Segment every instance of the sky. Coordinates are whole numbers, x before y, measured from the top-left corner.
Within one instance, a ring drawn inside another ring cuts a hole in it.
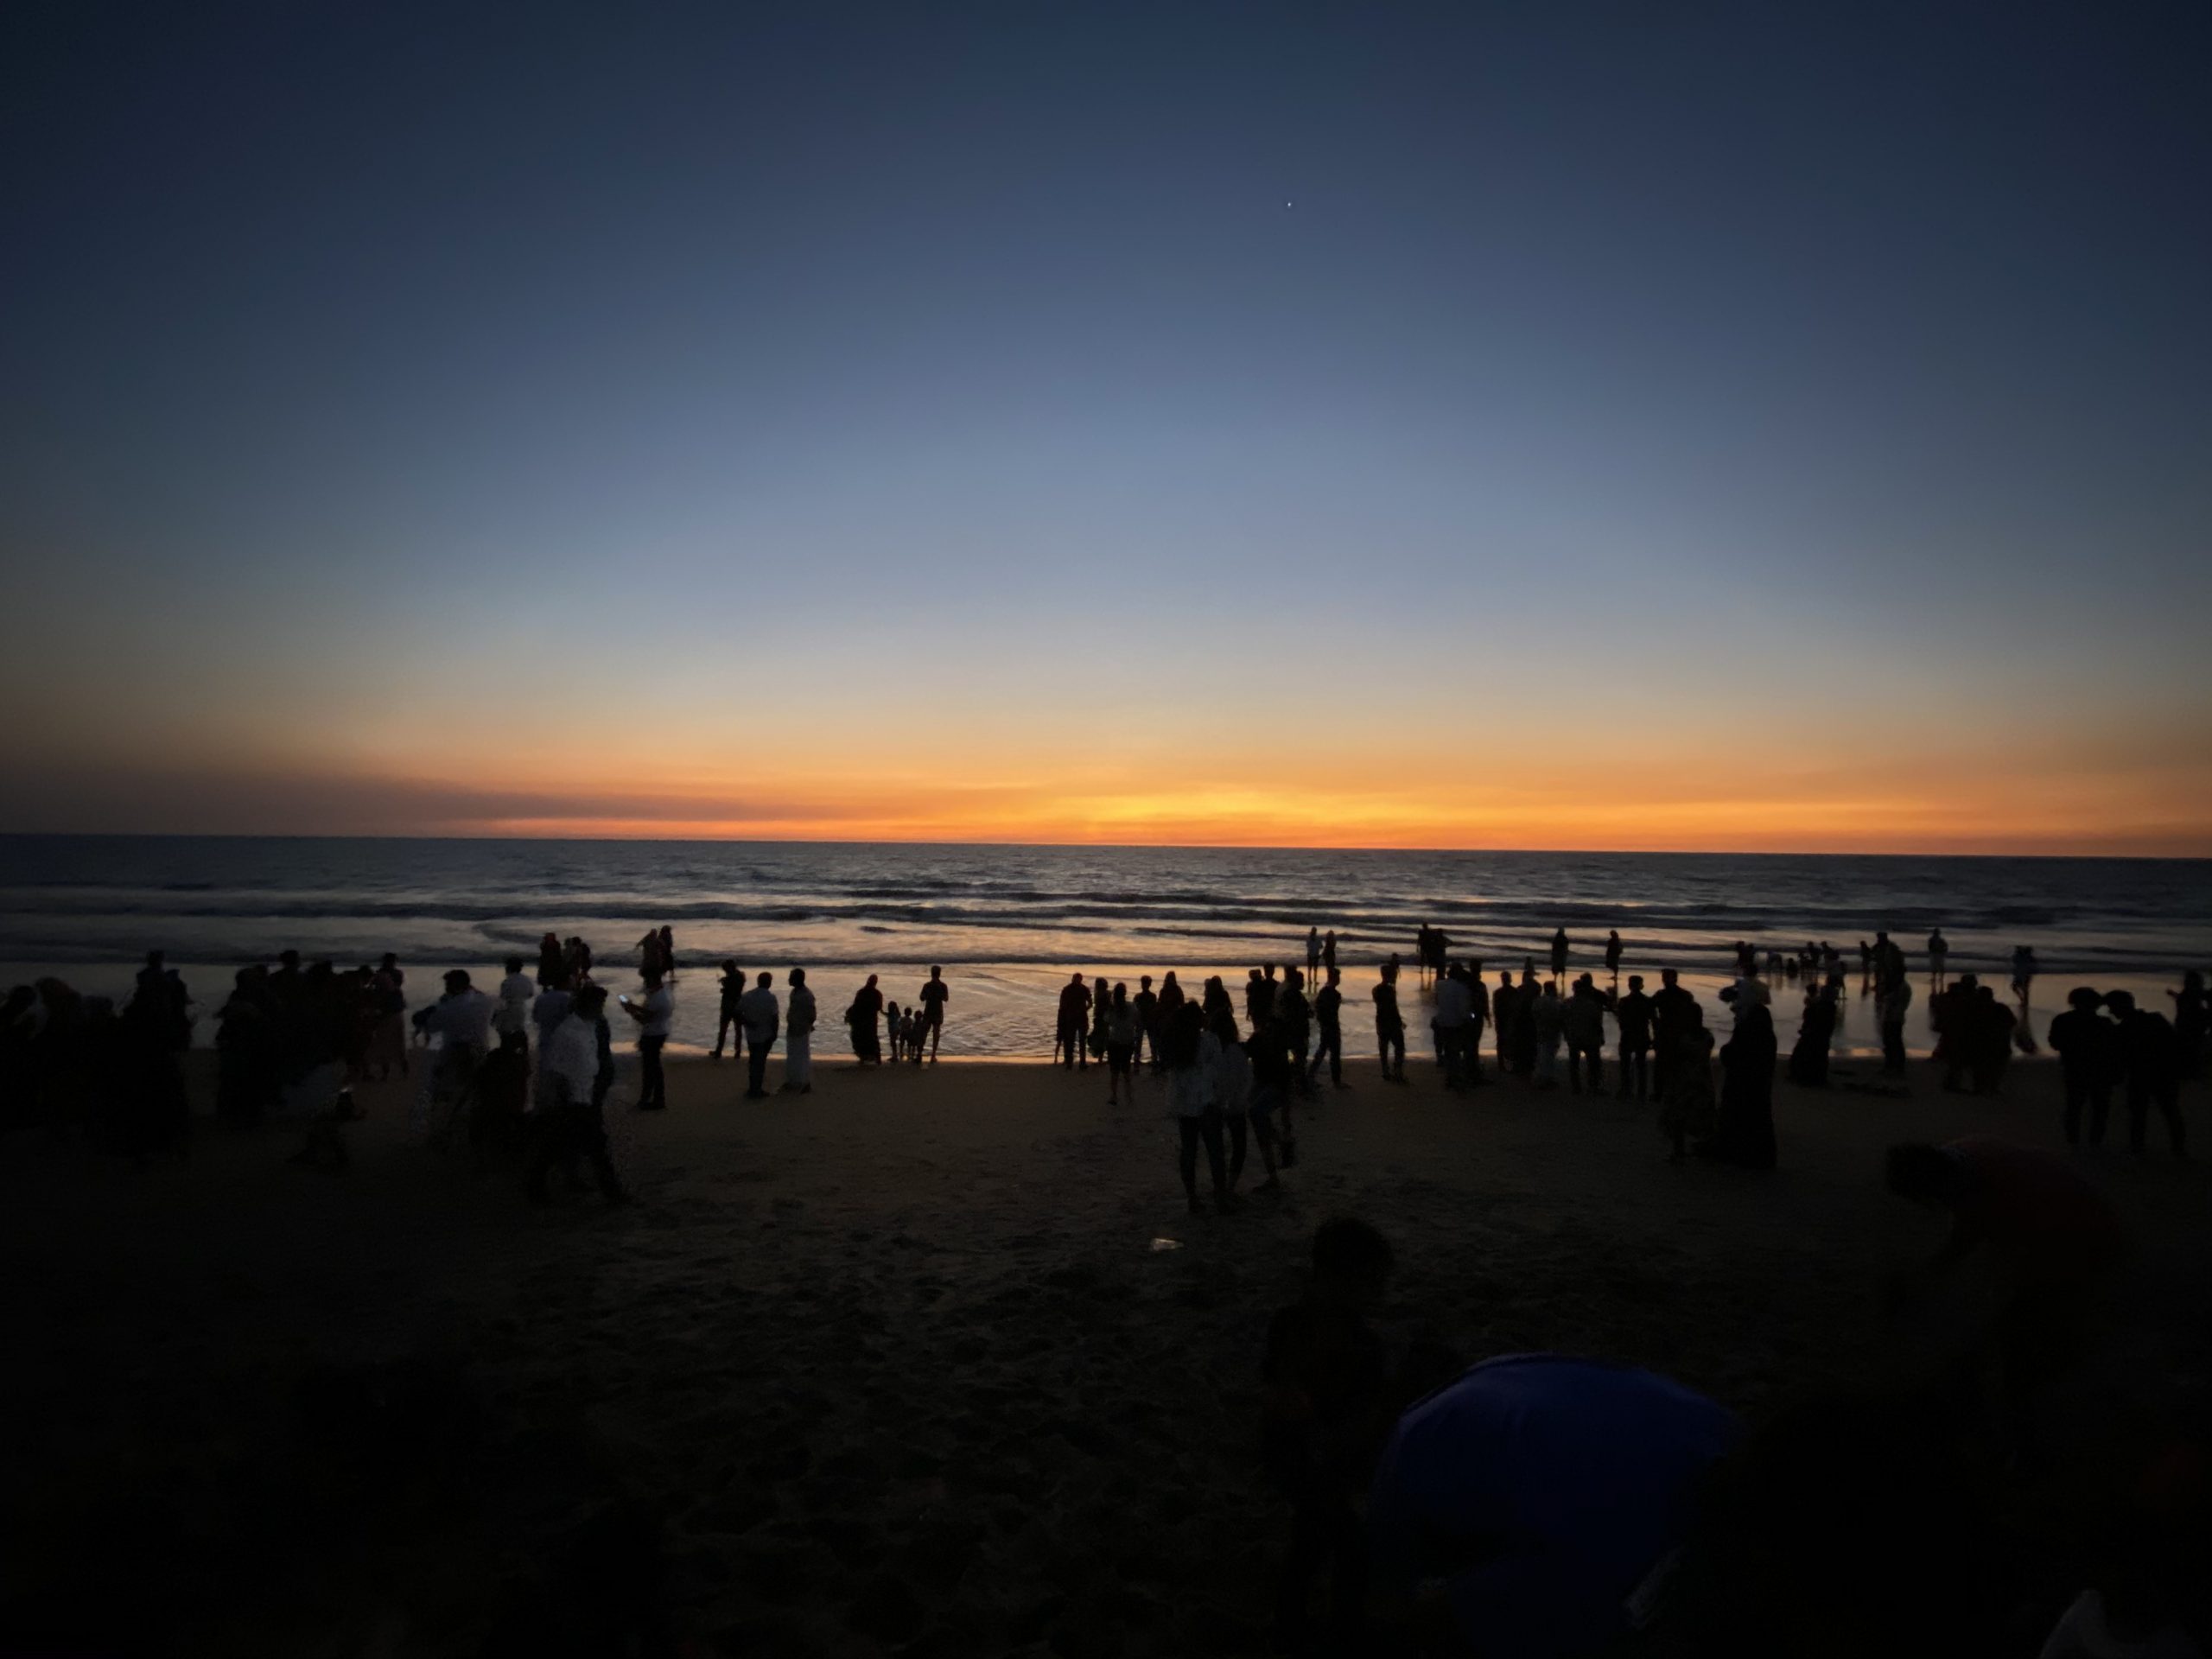
[[[1065,5],[230,8],[24,3],[0,17],[0,830],[681,836],[1470,847],[2212,854],[2212,15],[2201,6]]]

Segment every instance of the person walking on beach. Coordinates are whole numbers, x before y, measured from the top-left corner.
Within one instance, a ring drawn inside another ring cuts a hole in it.
[[[1605,1003],[1591,976],[1586,973],[1575,981],[1562,1015],[1568,1056],[1568,1076],[1571,1093],[1583,1093],[1586,1071],[1589,1092],[1603,1092],[1602,1064]]]
[[[1079,970],[1062,989],[1058,998],[1056,1050],[1060,1053],[1064,1068],[1087,1070],[1088,1016],[1092,997]]]
[[[1624,944],[1618,930],[1609,931],[1605,953],[1605,969],[1610,977],[1617,980],[1624,955]]]
[[[1203,1014],[1196,1006],[1185,1003],[1166,1017],[1163,1042],[1166,1063],[1166,1090],[1169,1113],[1177,1122],[1179,1142],[1179,1172],[1191,1213],[1204,1213],[1197,1183],[1197,1152],[1202,1141],[1206,1152],[1217,1210],[1226,1214],[1234,1205],[1228,1188],[1220,1115],[1214,1102],[1212,1076],[1219,1043],[1205,1027]]]
[[[1341,1013],[1343,1001],[1337,969],[1326,969],[1326,982],[1316,996],[1313,1007],[1319,1040],[1306,1075],[1309,1084],[1317,1077],[1325,1060],[1328,1062],[1333,1087],[1344,1088]]]
[[[1649,1058],[1652,1043],[1652,999],[1644,994],[1643,976],[1630,976],[1627,993],[1616,1000],[1613,1008],[1618,1032],[1618,1098],[1633,1098],[1640,1103],[1646,1100],[1649,1091]]]
[[[788,976],[786,1033],[786,1059],[783,1090],[804,1095],[810,1093],[811,1058],[811,1034],[817,1020],[817,1001],[807,985],[804,969],[793,968]]]
[[[1563,981],[1569,955],[1569,942],[1564,928],[1556,928],[1549,945],[1552,976],[1556,979]]]
[[[672,1027],[673,1001],[657,968],[643,976],[645,993],[642,1000],[622,999],[621,1005],[637,1024],[642,1078],[641,1091],[635,1109],[641,1111],[665,1110],[667,1101],[662,1055]]]
[[[944,980],[942,966],[933,965],[929,969],[929,978],[919,993],[923,1025],[927,1035],[929,1058],[933,1065],[937,1061],[950,991]]]
[[[760,972],[755,987],[741,999],[741,1010],[746,1040],[748,1068],[746,1099],[766,1098],[766,1069],[780,1030],[780,1010],[772,988],[773,979],[770,971]]]
[[[747,990],[747,977],[734,959],[725,958],[721,963],[719,984],[719,1013],[715,1043],[709,1058],[716,1061],[722,1058],[726,1039],[734,1035],[741,1048],[742,1041],[742,1020],[741,1005]]]
[[[1384,1081],[1405,1084],[1405,1026],[1397,997],[1398,964],[1387,963],[1373,994],[1377,1044]]]

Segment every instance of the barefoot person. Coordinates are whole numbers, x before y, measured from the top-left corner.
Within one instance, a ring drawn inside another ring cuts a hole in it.
[[[644,975],[645,994],[641,999],[621,998],[620,1005],[638,1027],[638,1046],[641,1067],[641,1090],[635,1109],[641,1111],[664,1110],[668,1103],[662,1055],[672,1028],[673,999],[657,969]]]
[[[1109,1074],[1109,1105],[1120,1104],[1125,1092],[1134,1100],[1135,1057],[1143,1033],[1139,1014],[1124,982],[1115,984],[1104,1014],[1105,1053]]]
[[[1384,965],[1381,979],[1372,993],[1378,1050],[1384,1081],[1405,1084],[1405,1025],[1397,998],[1398,964],[1394,961]]]
[[[936,1063],[944,1021],[945,1007],[950,996],[949,988],[944,982],[941,966],[932,965],[929,969],[929,978],[919,992],[922,1027],[926,1035],[929,1061]]]
[[[766,1065],[780,1031],[780,1011],[773,989],[772,974],[764,971],[759,974],[754,988],[747,993],[741,1004],[747,1054],[747,1085],[744,1098],[756,1100],[768,1097],[765,1084]]]
[[[785,1029],[785,1071],[782,1090],[804,1095],[810,1093],[811,1057],[811,1033],[817,1020],[817,999],[807,987],[804,969],[794,968],[790,971]]]

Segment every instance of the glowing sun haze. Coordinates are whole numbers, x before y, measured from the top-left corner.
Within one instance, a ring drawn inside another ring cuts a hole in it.
[[[2212,101],[2201,96],[2212,23],[2196,8],[2024,16],[1757,8],[1706,16],[1175,7],[672,10],[638,16],[548,6],[520,31],[427,9],[227,21],[178,9],[54,8],[14,22],[1,168],[16,255],[0,273],[0,830],[798,837],[1465,847],[2212,853],[2212,700],[2203,657],[2212,565]]]

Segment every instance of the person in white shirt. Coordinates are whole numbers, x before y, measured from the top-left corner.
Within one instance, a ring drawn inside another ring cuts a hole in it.
[[[425,1036],[439,1039],[439,1053],[426,1076],[426,1086],[416,1101],[413,1120],[416,1131],[449,1132],[472,1084],[477,1068],[492,1046],[493,999],[472,987],[468,973],[457,968],[444,975],[445,995],[415,1015],[416,1028]]]
[[[506,974],[499,987],[498,1004],[492,1022],[493,1031],[503,1039],[511,1033],[527,1035],[532,1005],[538,991],[533,977],[523,971],[524,958],[512,956],[505,960]]]
[[[1192,1213],[1205,1213],[1196,1184],[1197,1147],[1205,1145],[1217,1208],[1226,1213],[1235,1205],[1228,1188],[1224,1154],[1221,1115],[1215,1103],[1213,1074],[1220,1052],[1220,1042],[1206,1027],[1198,1004],[1186,1001],[1165,1017],[1161,1051],[1165,1063],[1168,1112],[1177,1122],[1179,1142],[1179,1173]]]
[[[766,1063],[779,1031],[779,1008],[772,988],[772,976],[765,970],[759,975],[755,987],[741,1000],[740,1009],[744,1028],[747,1052],[748,1085],[744,1097],[749,1099],[766,1098],[765,1079]]]
[[[1468,1072],[1468,1026],[1473,1009],[1473,995],[1466,982],[1464,969],[1454,964],[1436,980],[1434,1023],[1445,1065],[1446,1084],[1455,1089],[1466,1086]]]
[[[793,968],[788,976],[789,989],[786,1032],[786,1063],[783,1090],[804,1095],[810,1092],[810,1038],[818,1014],[815,997],[807,986],[804,969]]]
[[[672,995],[665,988],[658,971],[649,971],[643,976],[646,995],[640,1000],[624,999],[621,1005],[638,1024],[642,1086],[636,1109],[645,1111],[666,1109],[667,1101],[662,1053],[670,1035],[673,1013]]]
[[[547,1202],[546,1172],[556,1163],[571,1175],[579,1157],[590,1163],[603,1196],[610,1204],[620,1204],[627,1198],[609,1157],[599,1087],[605,1028],[603,987],[586,986],[575,993],[570,1012],[556,1022],[540,1043],[540,1087],[530,1114],[531,1144],[525,1194],[532,1203]]]

